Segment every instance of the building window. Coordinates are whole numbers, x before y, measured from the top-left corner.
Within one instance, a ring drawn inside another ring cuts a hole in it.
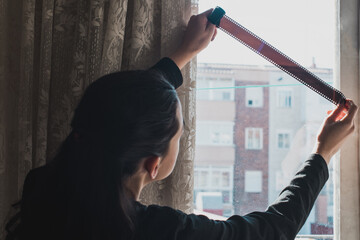
[[[194,184],[194,189],[195,193],[204,192],[214,192],[221,193],[222,197],[222,202],[227,205],[232,204],[233,190],[233,166],[218,166],[211,165],[207,166],[195,166],[194,171],[194,175],[195,179]],[[195,194],[195,198],[197,198],[197,194]]]
[[[233,85],[234,87],[234,82],[232,79],[228,78],[218,78],[220,79],[213,80],[210,82],[211,92],[211,96],[212,96],[211,100],[226,101],[230,101],[234,100],[234,90]]]
[[[205,171],[195,171],[195,181],[199,187],[205,187],[207,184],[208,180],[208,176],[209,172]]]
[[[246,106],[249,107],[263,107],[263,88],[259,87],[254,87],[252,88],[247,88],[245,89],[246,101]]]
[[[258,193],[262,192],[262,171],[245,171],[245,192],[252,193]]]
[[[231,97],[231,93],[229,92],[223,92],[222,95],[223,95],[222,98],[224,100],[232,100]]]
[[[248,149],[262,149],[263,147],[263,129],[261,128],[246,128],[245,131],[245,148]]]
[[[279,89],[277,92],[277,107],[282,108],[291,108],[292,106],[292,90],[290,89]]]
[[[214,171],[212,172],[211,185],[217,188],[221,186],[221,172],[219,171]]]
[[[213,122],[198,122],[197,125],[197,139],[196,137],[197,144],[202,145],[220,145],[225,146],[223,145],[232,146],[233,144],[233,133],[234,123],[232,122],[215,121]]]
[[[230,180],[231,182],[230,177],[230,172],[226,171],[227,172],[222,172],[222,187],[230,187]]]
[[[197,80],[197,89],[199,89],[196,93],[196,95],[197,99],[202,100],[210,100],[210,91],[205,89],[208,89],[210,87],[209,82],[210,82],[209,80],[202,77],[198,77]]]
[[[286,132],[281,132],[277,134],[277,145],[279,149],[288,149],[290,146],[290,133]]]
[[[194,172],[195,178],[195,188],[200,188],[213,189],[211,190],[218,189],[225,189],[232,188],[232,180],[233,182],[232,175],[233,167],[231,166],[195,166]]]
[[[230,78],[220,78],[198,77],[197,82],[197,99],[202,100],[228,101],[234,101],[234,80]]]

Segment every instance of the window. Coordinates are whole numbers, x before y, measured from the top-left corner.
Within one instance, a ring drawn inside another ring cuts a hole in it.
[[[245,192],[252,193],[258,193],[262,192],[262,171],[245,171]]]
[[[230,172],[222,172],[222,187],[230,187]]]
[[[199,178],[197,182],[199,183],[199,186],[203,186],[201,187],[207,186],[208,178],[209,173],[205,171],[200,171],[199,174]]]
[[[210,189],[214,190],[215,189],[227,189],[231,187],[232,187],[232,180],[233,182],[232,175],[233,167],[231,166],[217,166],[212,165],[208,166],[195,166],[194,174],[195,176],[195,188],[198,189],[202,188],[203,190],[205,189],[209,190]]]
[[[210,94],[209,90],[206,90],[210,87],[209,85],[210,81],[204,77],[198,77],[197,80],[197,88],[200,89],[196,94],[198,96],[196,96],[198,100],[210,100]],[[204,90],[201,90],[202,89]]]
[[[290,133],[288,132],[278,132],[277,137],[277,147],[280,149],[288,149],[290,146]]]
[[[247,151],[252,159],[264,159],[263,163],[269,163],[269,171],[262,174],[264,187],[261,193],[255,194],[244,194],[257,196],[266,193],[269,204],[275,199],[284,186],[288,184],[298,164],[305,160],[307,154],[311,151],[313,139],[312,134],[322,122],[312,116],[326,115],[326,110],[332,109],[332,105],[284,73],[273,68],[265,61],[261,62],[257,56],[251,57],[245,57],[247,49],[230,39],[225,34],[222,40],[218,34],[216,41],[211,44],[229,54],[223,54],[217,51],[216,62],[233,65],[236,111],[242,111],[241,120],[247,121],[247,127],[258,126],[263,127],[262,146],[261,151]],[[303,59],[311,59],[316,54],[316,65],[310,70],[316,75],[327,82],[336,82],[337,86],[349,96],[359,96],[359,79],[357,58],[358,52],[358,1],[350,0],[346,2],[342,0],[326,2],[323,0],[311,2],[311,9],[303,20],[291,22],[290,32],[275,31],[271,27],[284,23],[283,19],[296,15],[301,19],[300,11],[291,11],[293,4],[282,2],[281,14],[274,14],[275,9],[269,12],[271,5],[276,6],[276,0],[262,3],[266,5],[266,11],[248,14],[253,16],[246,16],[248,9],[254,8],[255,2],[247,1],[240,3],[249,5],[240,12],[235,6],[238,1],[228,0],[223,6],[229,16],[235,19],[241,19],[243,25],[268,41],[306,67],[312,64]],[[354,136],[348,141],[353,143],[344,146],[336,161],[332,160],[334,164],[334,176],[330,173],[330,178],[323,190],[323,196],[327,196],[327,206],[315,205],[311,215],[304,225],[299,234],[304,236],[298,239],[318,239],[351,240],[360,239],[359,218],[359,188],[351,183],[359,181],[358,160],[359,156],[358,137]],[[255,100],[248,103],[246,85],[251,86],[251,75],[255,81],[268,81],[269,88],[264,88],[262,110],[258,118],[265,117],[268,121],[268,127],[252,122],[253,117],[247,119],[248,113],[244,109],[253,107]],[[253,210],[260,210],[259,205],[246,198],[236,196],[237,181],[245,181],[246,176],[234,180],[233,204],[236,208],[237,201],[242,205],[246,204],[253,205]],[[243,126],[238,133],[238,124],[234,122],[235,136],[241,136],[241,146],[237,146],[234,140],[235,147],[243,150],[244,142],[248,138]],[[338,66],[334,66],[339,74],[333,81],[333,65],[324,63],[326,59],[333,59],[334,45],[336,49]],[[308,8],[310,2],[296,2],[297,9],[303,9]],[[199,5],[204,4],[200,11],[213,7],[210,2],[200,0]],[[249,84],[237,85],[238,79],[250,79]],[[336,32],[331,32],[331,28],[336,25],[343,27]],[[257,18],[262,20],[266,17],[271,20],[269,24],[265,21],[256,22]],[[207,61],[211,61],[208,50],[204,55]],[[238,161],[240,151],[236,151],[234,162]],[[318,220],[317,212],[327,215]],[[293,39],[298,39],[297,50],[294,46]],[[200,55],[197,62],[206,62]],[[338,37],[336,45],[333,40],[333,35]],[[311,227],[323,224],[318,230]],[[339,15],[335,25],[335,11]],[[330,183],[333,176],[335,188]],[[235,210],[235,214],[242,214],[240,210]],[[312,50],[313,46],[318,49],[318,53]],[[242,97],[237,92],[239,88],[242,92]],[[282,128],[289,129],[285,131],[277,131]],[[238,46],[246,50],[237,50]],[[335,232],[334,236],[327,229]],[[265,107],[269,102],[269,110]],[[258,58],[260,63],[254,63]],[[245,182],[239,186],[245,187]],[[339,9],[332,9],[337,5]],[[310,98],[308,92],[314,96]],[[345,185],[350,188],[341,188]],[[328,235],[321,237],[317,235]],[[237,16],[238,12],[242,17]],[[226,49],[227,45],[231,50]]]
[[[234,123],[232,122],[213,121],[211,122],[203,122],[199,121],[197,124],[197,136],[198,136],[196,140],[198,145],[229,145],[229,146],[233,145],[233,131]]]
[[[277,107],[282,108],[291,108],[292,106],[292,90],[290,89],[279,89],[277,92]]]
[[[263,145],[263,133],[262,128],[246,128],[245,131],[245,148],[248,149],[262,149]]]
[[[195,165],[194,170],[194,175],[195,179],[194,184],[194,204],[197,205],[208,206],[207,209],[202,208],[201,210],[206,212],[215,213],[228,217],[234,213],[232,204],[233,200],[233,166],[220,165],[220,166],[213,165],[203,166],[199,166]],[[216,201],[216,206],[212,205]]]
[[[210,84],[211,88],[213,88],[211,94],[212,94],[212,98],[211,100],[225,101],[229,101],[234,99],[234,89],[232,88],[233,84],[233,83],[232,79],[222,78],[214,80]]]
[[[216,188],[220,187],[221,183],[221,172],[219,171],[214,171],[212,172],[211,185]]]
[[[231,100],[231,94],[228,90],[227,92],[222,92],[222,100]]]
[[[232,88],[233,84],[234,86],[233,79],[229,78],[217,78],[204,76],[197,79],[197,99],[200,100],[223,101],[233,101],[234,99],[234,89]]]
[[[263,107],[263,88],[261,87],[252,87],[250,88],[246,88],[245,90],[246,100],[245,102],[247,107]]]

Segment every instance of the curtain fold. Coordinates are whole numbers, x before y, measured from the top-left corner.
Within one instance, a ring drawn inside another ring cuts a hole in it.
[[[162,57],[169,55],[179,45],[187,22],[191,14],[191,0],[88,0],[0,0],[0,222],[3,234],[4,221],[13,213],[9,212],[11,204],[20,199],[25,176],[31,169],[42,165],[52,159],[61,143],[70,132],[70,123],[74,109],[87,86],[102,75],[115,71],[148,68]],[[147,204],[153,203],[170,206],[188,212],[192,210],[193,165],[195,130],[195,60],[183,68],[184,85],[177,91],[181,100],[186,127],[181,143],[179,158],[173,174],[169,178],[147,187],[141,197],[142,201]]]
[[[187,213],[191,213],[193,209],[193,165],[195,146],[195,132],[196,116],[195,109],[196,105],[195,101],[196,73],[196,60],[192,60],[191,63],[186,65],[183,70],[184,82],[177,92],[183,109],[183,115],[185,123],[185,131],[181,139],[179,154],[175,168],[172,174],[167,178],[148,186],[142,193],[141,198],[143,203],[148,204],[155,202],[161,205],[167,205],[181,210]],[[165,56],[169,55],[174,49],[174,45],[179,44],[189,18],[193,14],[197,14],[191,8],[191,1],[162,1],[161,10],[161,40],[160,44],[161,48],[160,55]],[[148,196],[152,196],[150,199]]]

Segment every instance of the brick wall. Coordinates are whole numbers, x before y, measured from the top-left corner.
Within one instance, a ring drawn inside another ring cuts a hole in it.
[[[234,135],[236,149],[234,171],[234,206],[235,214],[239,214],[242,215],[254,211],[261,211],[265,210],[268,204],[268,152],[269,130],[269,88],[263,88],[263,106],[258,108],[247,107],[245,103],[245,89],[240,88],[235,90],[236,111]],[[245,129],[250,127],[259,128],[263,128],[263,147],[259,150],[245,149]],[[262,190],[258,193],[249,193],[245,192],[245,170],[262,171]],[[240,81],[236,81],[236,86],[251,85],[264,85],[269,83],[260,81]]]

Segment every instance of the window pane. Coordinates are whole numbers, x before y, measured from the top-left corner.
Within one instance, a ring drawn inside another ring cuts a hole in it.
[[[217,188],[220,187],[221,175],[222,174],[218,171],[213,171],[212,174],[212,178],[211,176],[212,182],[212,186]]]
[[[292,91],[289,89],[278,89],[277,92],[277,107],[284,108],[291,108],[292,106]]]
[[[206,208],[201,208],[204,213],[209,212],[228,217],[233,214],[243,215],[253,211],[264,211],[277,197],[312,151],[317,132],[328,110],[333,108],[332,104],[268,62],[263,59],[227,35],[219,33],[215,41],[198,57],[197,78],[197,112],[195,166],[195,171],[207,172],[208,176],[206,184],[197,184],[196,181],[203,182],[201,174],[195,175],[194,206],[199,211],[197,201],[206,202]],[[311,1],[311,12],[309,7],[310,1],[287,1],[283,0],[261,1],[243,1],[229,0],[222,3],[227,15],[237,20],[241,20],[241,24],[254,32],[296,60],[322,79],[331,84],[333,80],[333,30],[330,26],[335,25],[334,0]],[[304,235],[333,234],[333,191],[332,177],[333,167],[329,164],[330,178],[320,194],[308,219],[299,233]],[[212,1],[199,0],[200,12],[213,7],[216,3]],[[257,8],[260,3],[262,8]]]
[[[228,172],[222,172],[222,187],[230,187],[230,173]]]
[[[278,148],[281,149],[288,149],[290,146],[290,133],[286,132],[279,132],[277,135]]]
[[[246,149],[262,149],[262,140],[263,138],[262,133],[262,129],[260,128],[245,128],[245,145]]]
[[[196,140],[196,143],[200,145],[233,145],[233,130],[234,124],[233,122],[219,121],[198,121],[197,124],[197,128],[198,136]]]
[[[247,107],[262,107],[263,105],[263,88],[259,87],[255,87],[253,88],[246,88],[245,90],[246,96],[246,100],[245,102]]]

